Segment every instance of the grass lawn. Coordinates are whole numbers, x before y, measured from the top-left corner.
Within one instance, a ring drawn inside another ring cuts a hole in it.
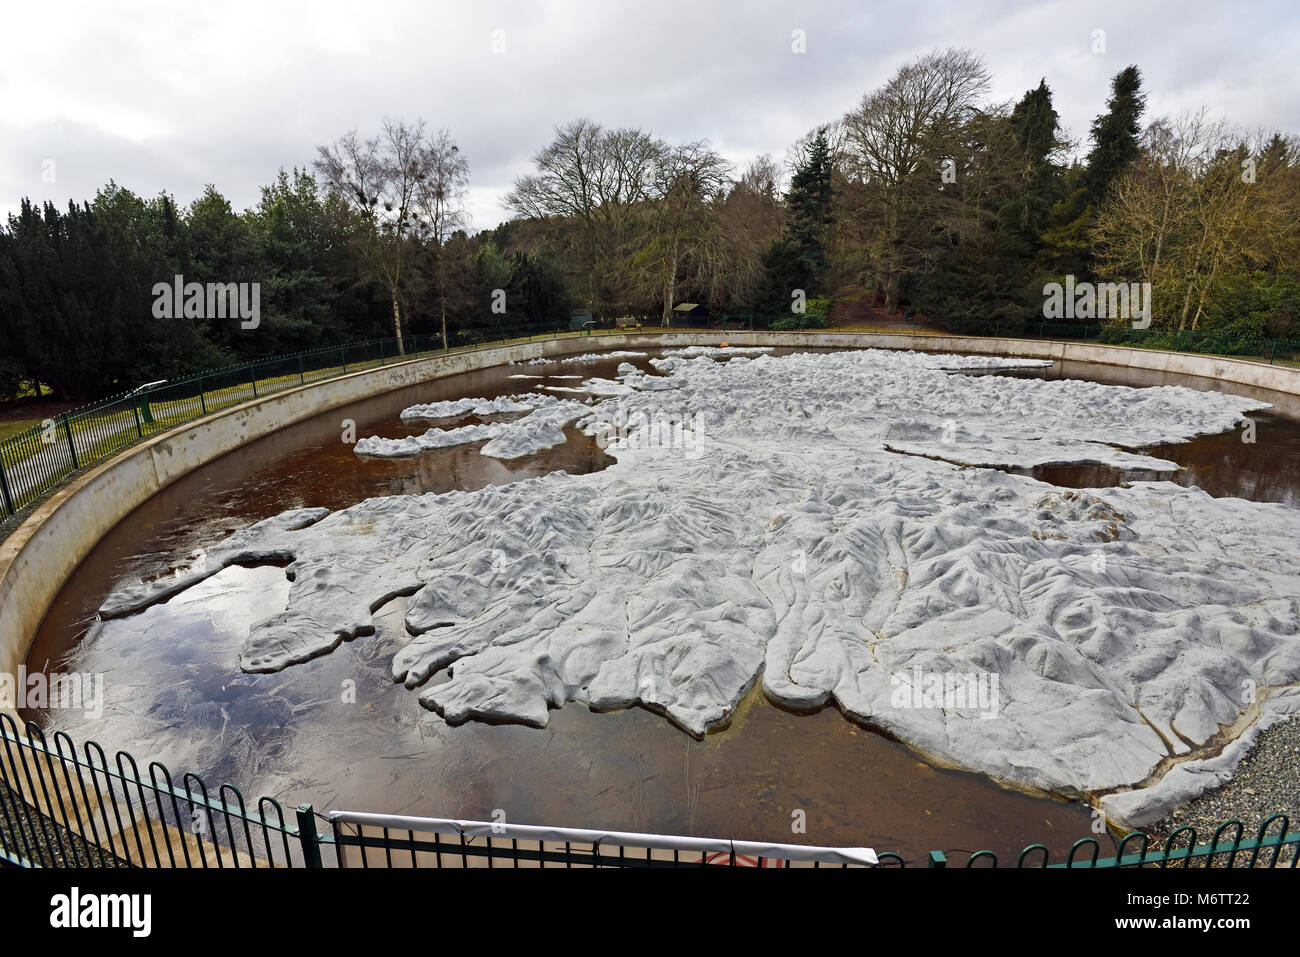
[[[0,421],[0,443],[34,426],[39,425],[41,420],[37,419],[20,419],[14,420]]]

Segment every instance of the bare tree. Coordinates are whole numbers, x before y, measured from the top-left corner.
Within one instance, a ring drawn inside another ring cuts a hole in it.
[[[708,141],[696,141],[663,151],[657,159],[653,175],[646,236],[637,257],[643,271],[660,290],[662,301],[661,325],[669,326],[680,280],[699,282],[717,262],[721,239],[717,224],[716,206],[725,196],[731,170],[730,164],[709,147]]]
[[[617,304],[625,297],[630,282],[639,205],[652,195],[653,176],[666,146],[642,131],[627,129],[606,130],[584,117],[557,128],[555,140],[534,156],[538,173],[518,179],[505,202],[522,217],[554,221],[561,231],[574,233],[584,267],[588,304],[597,313],[606,302]]]
[[[769,154],[763,154],[750,161],[733,187],[733,193],[747,193],[762,198],[766,203],[778,204],[781,191],[781,172],[776,163]]]
[[[394,331],[400,353],[404,352],[401,304],[406,282],[410,240],[418,237],[417,204],[429,175],[429,142],[423,119],[410,124],[400,119],[385,119],[379,136],[362,140],[353,130],[331,144],[319,147],[314,167],[322,177],[327,191],[348,202],[365,220],[362,255],[370,271],[383,282],[392,300]]]
[[[951,49],[928,54],[902,67],[883,88],[867,95],[842,121],[839,156],[846,176],[856,187],[851,193],[859,197],[873,283],[882,290],[887,311],[897,307],[901,276],[912,264],[917,253],[934,233],[930,219],[941,198],[943,164],[960,150],[963,128],[975,114],[977,101],[988,89],[990,76],[980,58],[968,50]]]
[[[446,295],[446,255],[448,242],[455,231],[466,229],[468,216],[462,205],[469,178],[469,164],[445,128],[429,138],[424,148],[421,163],[424,173],[417,188],[416,199],[420,225],[433,257],[433,270],[439,303],[443,348],[448,349]]]
[[[780,235],[785,223],[785,212],[781,198],[781,169],[769,155],[763,155],[751,161],[716,209],[717,231],[722,238],[719,260],[710,271],[710,291],[712,300],[739,303],[753,303],[764,276],[763,255]]]
[[[1160,118],[1150,124],[1144,135],[1142,156],[1114,183],[1093,227],[1099,266],[1113,276],[1130,276],[1153,285],[1154,323],[1179,330],[1196,329],[1225,274],[1272,256],[1277,241],[1293,225],[1294,211],[1278,201],[1277,185],[1288,165],[1263,162],[1264,144],[1248,145],[1246,136],[1223,120],[1210,118],[1204,108],[1172,119]],[[1247,175],[1259,156],[1261,168]]]

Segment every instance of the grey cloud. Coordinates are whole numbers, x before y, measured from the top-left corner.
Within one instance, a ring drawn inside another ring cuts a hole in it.
[[[148,195],[165,188],[187,203],[211,181],[238,207],[252,205],[280,166],[309,165],[317,146],[352,128],[375,130],[384,114],[417,117],[452,130],[472,164],[474,222],[490,227],[506,215],[500,200],[556,125],[583,114],[608,124],[638,126],[671,140],[707,138],[733,158],[766,152],[780,158],[810,127],[837,117],[907,60],[932,48],[963,44],[983,54],[994,76],[994,99],[1012,100],[1046,76],[1064,122],[1085,150],[1089,122],[1103,107],[1110,76],[1132,61],[1142,67],[1150,94],[1149,117],[1206,104],[1246,127],[1300,129],[1300,91],[1290,80],[1300,49],[1294,16],[1284,2],[1224,7],[1214,3],[1057,2],[1037,5],[973,0],[946,3],[756,2],[719,4],[682,0],[596,2],[395,4],[372,0],[362,7],[316,4],[290,12],[273,5],[161,8],[133,17],[109,2],[23,13],[25,33],[43,36],[22,62],[0,66],[0,210],[16,208],[19,199],[84,200],[110,178]],[[40,182],[43,158],[57,160],[57,183]],[[1089,51],[1093,29],[1107,30],[1107,53]],[[790,51],[794,29],[806,31],[807,54]],[[505,30],[505,53],[491,52],[492,30]]]

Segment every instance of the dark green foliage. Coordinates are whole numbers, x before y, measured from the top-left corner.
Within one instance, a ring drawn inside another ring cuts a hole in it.
[[[492,241],[481,242],[475,258],[474,283],[474,324],[489,326],[501,326],[512,322],[509,316],[511,286],[513,275],[510,263]],[[500,300],[495,296],[498,289],[505,293],[504,304],[505,312],[493,312],[493,306]]]
[[[827,241],[832,218],[832,163],[826,130],[820,127],[803,151],[794,173],[786,198],[790,217],[784,236],[797,252],[804,283],[803,287],[808,296],[820,295],[824,290],[825,278],[828,270]]]
[[[353,226],[346,211],[329,199],[321,200],[313,176],[296,168],[291,175],[282,170],[273,184],[263,188],[259,205],[244,215],[251,252],[256,255],[262,290],[262,325],[256,337],[242,336],[235,339],[241,354],[262,355],[305,350],[350,339],[384,336],[391,322],[390,306],[377,291],[359,283],[349,248]]]
[[[167,194],[148,201],[110,182],[90,204],[71,205],[62,213],[49,203],[38,209],[26,200],[0,233],[0,339],[5,343],[0,395],[14,391],[13,380],[46,382],[61,399],[87,399],[133,388],[146,381],[173,378],[223,364],[385,334],[388,304],[373,286],[362,282],[350,241],[355,224],[341,207],[320,198],[310,175],[295,170],[264,189],[260,206],[239,215],[212,185],[181,214]],[[260,323],[256,329],[241,329],[239,318],[159,318],[154,311],[156,283],[172,284],[178,274],[188,283],[259,283]]]
[[[1104,199],[1109,186],[1140,154],[1139,136],[1141,131],[1140,119],[1145,107],[1146,96],[1141,91],[1141,74],[1137,66],[1129,66],[1116,75],[1112,82],[1112,94],[1107,103],[1107,112],[1098,116],[1092,124],[1091,135],[1093,146],[1087,158],[1087,171],[1083,184],[1088,203],[1095,207]]]
[[[826,130],[821,127],[803,149],[786,196],[789,218],[782,235],[771,243],[762,256],[763,277],[757,290],[755,306],[762,314],[791,315],[794,290],[803,290],[806,299],[824,293],[829,268],[827,245],[832,216],[832,163]],[[735,308],[744,308],[744,304],[736,304]]]
[[[1128,66],[1114,77],[1107,112],[1097,116],[1091,127],[1092,147],[1083,165],[1074,165],[1064,173],[1035,257],[1039,275],[1055,276],[1074,275],[1081,280],[1093,278],[1091,233],[1096,211],[1105,198],[1111,185],[1141,154],[1139,138],[1141,130],[1140,118],[1145,106],[1145,95],[1141,91],[1141,74],[1136,66]]]
[[[553,327],[557,325],[566,325],[575,302],[567,281],[558,264],[544,253],[515,253],[510,259],[504,256],[495,242],[480,235],[474,263],[473,325],[496,328],[511,326]],[[493,312],[494,301],[502,301],[506,312]],[[504,291],[504,301],[494,296],[495,290]],[[500,229],[483,235],[502,235]]]
[[[22,392],[25,382],[22,370],[9,355],[0,355],[0,401],[8,400],[16,397]]]
[[[1053,107],[1051,91],[1043,80],[1037,88],[1026,93],[1013,110],[1010,122],[1022,165],[1019,170],[1020,186],[1001,207],[998,214],[998,233],[1000,247],[1005,254],[1023,260],[1032,258],[1040,246],[1042,233],[1049,224],[1053,205],[1061,196],[1061,172],[1051,158],[1060,147],[1058,114]]]
[[[565,323],[574,303],[563,274],[558,265],[543,254],[531,254],[521,252],[516,254],[511,263],[511,321],[536,326]]]
[[[999,144],[1005,144],[1005,169],[989,182],[994,213],[985,220],[974,219],[971,227],[951,237],[950,244],[932,270],[904,279],[902,294],[921,313],[959,324],[985,323],[1010,332],[1041,317],[1043,275],[1036,263],[1044,244],[1044,234],[1063,191],[1062,175],[1053,158],[1061,147],[1058,118],[1048,86],[1041,80],[1038,87],[1025,93],[1008,118],[994,122],[980,139],[982,149],[989,153]]]
[[[759,288],[756,306],[760,313],[790,315],[793,302],[793,290],[802,289],[807,293],[815,278],[811,271],[809,261],[801,252],[797,245],[788,238],[782,237],[771,244],[762,258],[763,280]]]
[[[174,206],[166,195],[148,202],[111,183],[90,204],[72,205],[62,214],[50,203],[39,210],[25,201],[0,236],[0,332],[12,363],[20,368],[24,377],[48,383],[60,399],[83,399],[132,388],[146,380],[174,376],[194,368],[219,364],[229,356],[204,336],[204,329],[191,320],[161,320],[153,317],[153,284],[168,281],[181,270],[184,257]]]
[[[1229,276],[1208,313],[1206,326],[1239,337],[1253,339],[1300,339],[1300,282],[1295,277],[1269,274],[1258,271]]]

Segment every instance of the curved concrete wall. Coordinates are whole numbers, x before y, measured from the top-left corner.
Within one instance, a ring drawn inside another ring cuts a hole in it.
[[[0,546],[0,673],[17,674],[38,625],[70,574],[105,533],[156,492],[195,469],[251,441],[317,415],[369,397],[434,379],[513,361],[610,349],[715,344],[848,348],[873,347],[1005,355],[1109,365],[1203,377],[1300,397],[1300,370],[1232,359],[1066,342],[944,336],[837,333],[683,332],[647,332],[537,341],[408,361],[301,386],[221,411],[162,434],[129,449],[81,476],[40,506]]]

